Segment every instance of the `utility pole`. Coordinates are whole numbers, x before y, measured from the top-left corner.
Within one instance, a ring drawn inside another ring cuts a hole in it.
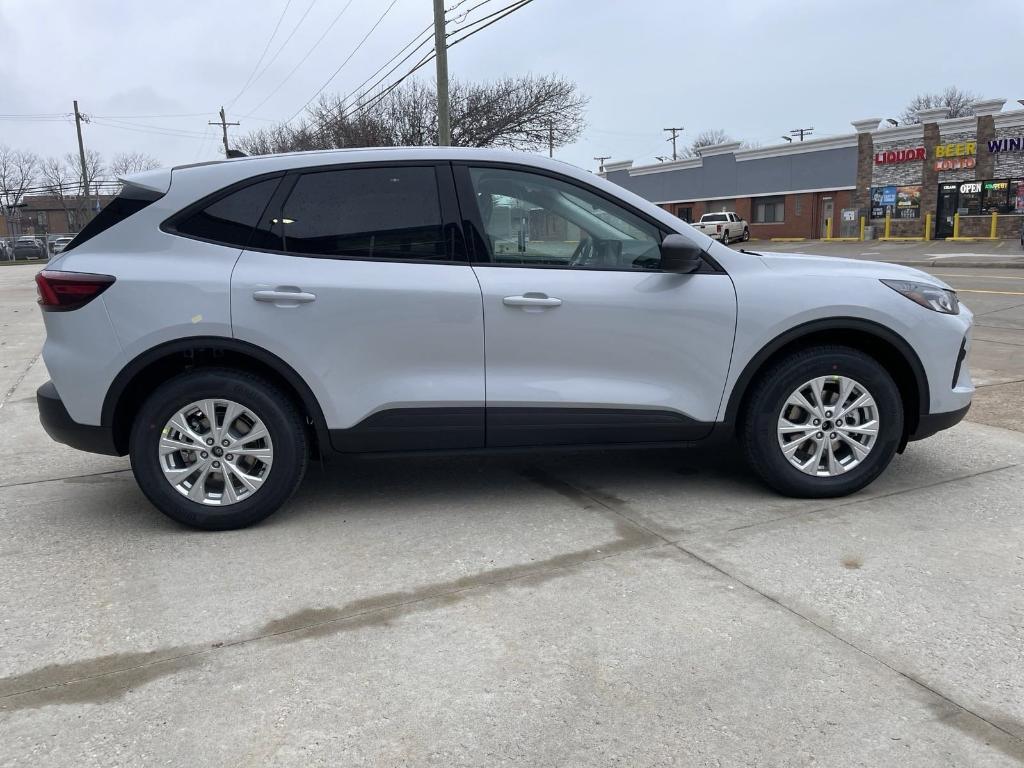
[[[554,128],[553,123],[549,123],[549,158],[553,158],[554,140]]]
[[[801,143],[804,139],[805,135],[810,136],[813,132],[813,126],[808,128],[802,128],[794,129],[788,132],[793,136],[798,136]]]
[[[78,101],[74,99],[73,103],[76,126],[78,145],[80,156],[82,184],[82,189],[84,200],[83,221],[79,224],[83,226],[91,208],[90,191],[88,173],[81,126],[82,119],[89,120],[79,113]]]
[[[677,148],[677,135],[685,129],[682,127],[673,127],[671,128],[664,128],[663,131],[671,133],[671,138],[667,141],[671,141],[673,149],[672,154],[672,160],[674,161],[678,159]]]
[[[612,156],[595,156],[593,159],[599,162],[599,173],[604,171],[604,161],[610,158]]]
[[[438,128],[438,146],[450,146],[451,142],[449,115],[449,86],[448,77],[446,32],[444,0],[433,0],[434,20],[437,93]]]
[[[220,125],[222,128],[225,157],[230,157],[230,152],[228,144],[227,126],[239,126],[240,122],[227,122],[224,106],[222,106],[219,111],[220,119],[219,121],[208,121],[208,125]]]

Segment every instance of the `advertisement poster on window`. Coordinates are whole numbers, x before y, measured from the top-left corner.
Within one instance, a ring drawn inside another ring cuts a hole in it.
[[[1016,179],[1011,181],[1011,198],[1010,202],[1014,205],[1014,212],[1024,214],[1024,179]]]
[[[908,186],[900,186],[896,188],[896,198],[894,218],[903,219],[916,219],[920,218],[921,194],[922,185],[912,185]]]
[[[894,184],[889,186],[871,187],[871,218],[874,219],[884,218],[888,214],[893,217],[897,201],[897,188]]]

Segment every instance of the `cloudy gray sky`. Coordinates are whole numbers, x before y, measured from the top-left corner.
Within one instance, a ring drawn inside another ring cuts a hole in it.
[[[697,3],[686,0],[535,0],[531,4],[451,50],[449,67],[453,76],[478,80],[519,73],[558,73],[576,81],[589,98],[588,125],[580,142],[555,153],[562,159],[592,169],[595,154],[642,162],[669,151],[661,127],[684,125],[684,140],[704,128],[723,128],[734,137],[769,144],[793,127],[814,126],[816,137],[850,132],[850,119],[896,116],[913,94],[954,84],[987,97],[1006,97],[1013,109],[1024,95],[1020,50],[1024,36],[1024,2],[922,0],[841,2],[820,0],[721,0]],[[252,71],[288,0],[0,0],[0,142],[54,156],[76,149],[74,126],[67,118],[75,98],[93,121],[84,127],[86,144],[109,157],[118,151],[145,151],[168,165],[218,157],[219,135],[206,125],[221,104],[232,105],[228,115],[250,130],[290,116],[319,89],[379,17],[391,0],[353,0],[318,46],[314,47],[349,0],[292,0],[263,64],[292,36],[267,69],[233,101]],[[347,94],[424,28],[431,21],[431,0],[400,0],[326,89]],[[469,18],[506,5],[512,0],[492,0]],[[433,78],[432,64],[421,75]]]

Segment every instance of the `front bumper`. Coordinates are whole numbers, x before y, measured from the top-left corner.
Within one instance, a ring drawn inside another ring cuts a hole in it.
[[[932,436],[938,432],[952,427],[959,423],[969,411],[971,403],[968,404],[957,410],[939,413],[920,414],[916,430],[908,437],[909,441],[921,440]]]
[[[122,455],[115,445],[112,428],[103,426],[85,425],[73,421],[59,395],[52,381],[48,381],[38,388],[36,395],[41,425],[48,435],[54,440],[79,450],[106,455]]]

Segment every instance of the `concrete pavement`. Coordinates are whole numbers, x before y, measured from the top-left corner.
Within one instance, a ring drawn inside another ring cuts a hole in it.
[[[0,347],[7,372],[0,421],[6,440],[0,464],[0,766],[185,765],[712,765],[1004,766],[1024,763],[1024,434],[971,422],[909,448],[873,486],[847,500],[801,501],[775,496],[754,481],[736,456],[667,451],[388,461],[343,461],[314,469],[289,507],[256,529],[214,535],[184,530],[155,512],[138,491],[124,460],[88,456],[51,444],[37,427],[32,393],[46,374],[37,354],[41,323],[31,304],[31,269],[0,269]],[[1020,359],[1004,351],[1017,316],[992,296],[992,348],[975,347],[997,377]]]

